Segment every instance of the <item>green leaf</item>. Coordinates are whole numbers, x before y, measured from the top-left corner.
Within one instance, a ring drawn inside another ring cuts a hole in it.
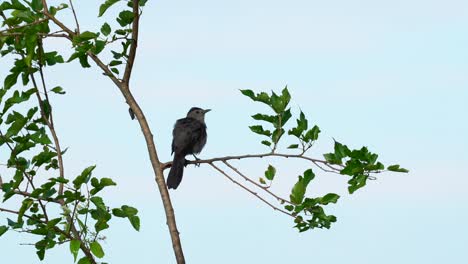
[[[291,110],[290,108],[288,109],[281,114],[281,123],[277,125],[281,126],[279,127],[284,127],[284,126],[289,120],[292,117]]]
[[[285,109],[286,105],[282,98],[273,92],[272,91],[272,95],[270,98],[270,105],[274,111],[278,114],[283,112]]]
[[[53,88],[52,87],[51,91],[58,94],[64,94],[66,93],[63,89],[62,87],[58,86]]]
[[[317,140],[318,138],[319,133],[321,132],[318,126],[315,125],[313,128],[308,131],[307,132],[304,137],[304,141],[308,142]]]
[[[16,118],[8,129],[5,135],[5,137],[10,138],[8,137],[16,136],[26,124],[28,120],[24,117],[21,115],[17,115],[17,118]]]
[[[299,119],[295,120],[297,121],[297,127],[293,128],[290,130],[288,132],[289,135],[293,135],[299,138],[304,131],[307,130],[308,126],[308,121],[305,117],[304,113],[301,111]]]
[[[294,206],[292,205],[285,205],[284,208],[289,211],[292,211],[294,208]]]
[[[268,105],[270,105],[270,97],[267,93],[263,92],[260,93],[256,95],[255,94],[252,90],[240,90],[242,94],[250,98],[254,101],[256,101],[264,103]]]
[[[116,66],[122,64],[122,61],[117,60],[113,60],[109,63],[109,66],[113,67],[111,66]]]
[[[264,178],[260,177],[259,180],[260,183],[262,184],[266,184],[266,180],[265,182]]]
[[[285,87],[282,91],[282,96],[281,96],[283,103],[284,101],[285,106],[289,104],[291,97],[291,96],[287,88],[287,86],[285,86]]]
[[[74,261],[75,263],[79,252],[80,246],[80,241],[78,240],[71,240],[70,243],[70,248],[69,246],[70,251],[72,254],[74,258]]]
[[[400,165],[390,165],[392,166],[389,166],[388,165],[387,170],[391,171],[398,172],[408,173],[410,171],[404,168],[400,168]]]
[[[139,211],[135,208],[130,206],[124,205],[121,207],[122,209],[128,217],[136,215],[138,212]]]
[[[101,33],[106,36],[108,36],[111,32],[111,28],[109,24],[108,23],[104,23],[101,28]]]
[[[13,72],[5,78],[4,83],[4,89],[8,90],[9,89],[16,84],[18,76],[19,76],[19,72]]]
[[[112,213],[114,216],[124,218],[128,216],[126,214],[122,209],[118,208],[114,208],[113,210],[112,208]]]
[[[91,66],[88,61],[88,56],[84,54],[78,57],[80,63],[83,68],[90,68]]]
[[[75,179],[73,182],[75,189],[79,189],[81,186],[83,184],[88,182],[91,176],[92,172],[96,167],[95,165],[87,168],[77,177]]]
[[[91,264],[90,260],[85,256],[86,257],[81,258],[78,262],[77,264]]]
[[[118,75],[119,75],[119,70],[116,68],[111,68],[111,71]]]
[[[7,232],[9,228],[7,227],[9,226],[0,226],[0,237]]]
[[[136,231],[139,231],[140,229],[140,220],[138,216],[133,216],[129,217],[130,222]]]
[[[96,241],[95,241],[90,244],[90,249],[93,254],[98,258],[103,258],[105,254],[100,244]]]
[[[365,186],[366,185],[366,181],[368,177],[366,175],[362,175],[362,174],[360,175],[356,175],[351,178],[348,182],[349,185],[348,188],[349,193],[352,194],[357,190]]]
[[[320,198],[320,204],[326,205],[330,203],[336,203],[340,197],[339,195],[333,193],[329,193],[324,196]]]
[[[257,134],[264,135],[270,137],[271,135],[271,131],[267,130],[264,130],[262,126],[260,125],[256,125],[254,126],[249,126],[250,130],[255,133]]]
[[[259,120],[268,122],[274,124],[278,123],[278,117],[276,116],[265,115],[258,113],[252,116],[252,118],[256,120]]]
[[[264,140],[260,142],[262,143],[261,144],[268,146],[268,147],[271,146],[271,142]]]
[[[273,180],[276,173],[276,168],[271,165],[270,164],[265,172],[265,178],[266,178],[271,181],[272,180]]]
[[[97,208],[102,210],[105,211],[107,210],[107,208],[102,198],[97,196],[93,196],[95,197],[91,197],[90,200]]]
[[[105,48],[106,42],[106,41],[99,40],[95,40],[95,45],[93,49],[92,50],[93,53],[97,55],[98,54]]]
[[[280,139],[284,133],[284,129],[282,127],[281,129],[277,129],[273,132],[272,136],[273,142],[278,143]]]
[[[304,198],[305,193],[308,185],[310,182],[315,176],[315,175],[311,169],[309,169],[304,172],[303,178],[302,176],[298,176],[298,180],[294,186],[291,192],[290,197],[292,203],[297,204],[301,204]]]
[[[103,189],[108,186],[115,186],[117,185],[112,179],[108,178],[102,178],[100,181],[96,178],[92,178],[91,181],[92,186],[95,187],[89,192],[93,195],[94,195]]]
[[[289,146],[288,145],[288,149],[296,149],[300,146],[297,144],[293,144]]]
[[[342,164],[342,160],[337,158],[335,154],[333,153],[328,153],[323,155],[327,162],[328,162],[332,164]]]
[[[133,12],[126,10],[120,12],[118,18],[116,19],[119,24],[123,27],[128,25],[132,23],[134,17]]]
[[[79,43],[80,42],[86,41],[92,39],[94,39],[98,37],[98,34],[93,32],[88,31],[84,31],[86,32],[83,32],[79,35],[74,38],[74,41]]]
[[[120,1],[121,0],[107,0],[100,6],[99,11],[98,17],[101,17],[107,10],[109,8],[116,3]]]
[[[336,141],[335,140],[334,149],[335,157],[340,160],[343,158],[348,156],[351,152],[347,146],[340,143]]]
[[[245,89],[247,90],[240,90],[241,93],[246,96],[252,99],[253,101],[255,98],[255,93],[251,90]]]

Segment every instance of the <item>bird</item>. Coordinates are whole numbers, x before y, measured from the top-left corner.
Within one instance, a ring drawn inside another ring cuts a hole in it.
[[[196,160],[200,160],[194,154],[199,154],[205,145],[207,140],[207,128],[205,122],[205,114],[212,109],[204,109],[197,107],[192,107],[188,112],[186,118],[178,119],[176,122],[173,129],[172,154],[174,154],[172,165],[167,178],[167,185],[168,189],[177,189],[177,188],[181,182],[183,175],[183,171],[186,164],[185,155],[193,155]]]

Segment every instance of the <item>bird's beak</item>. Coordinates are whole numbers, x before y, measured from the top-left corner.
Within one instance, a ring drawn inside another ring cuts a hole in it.
[[[205,113],[206,115],[206,113],[211,111],[211,109],[206,109],[202,111]]]

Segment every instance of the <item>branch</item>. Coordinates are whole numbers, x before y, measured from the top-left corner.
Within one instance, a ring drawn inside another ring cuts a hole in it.
[[[114,83],[118,87],[126,101],[134,113],[139,123],[145,139],[156,182],[158,186],[165,211],[166,217],[166,222],[168,226],[173,246],[174,253],[178,264],[185,264],[185,260],[176,223],[174,212],[167,187],[165,181],[162,167],[159,159],[157,153],[151,130],[144,114],[129,89],[129,80],[133,69],[133,65],[136,54],[138,39],[139,7],[139,0],[133,0],[134,23],[133,24],[132,37],[133,41],[130,48],[129,57],[124,75],[126,81],[121,82],[99,58],[99,57],[88,50],[87,54],[104,72]],[[49,13],[46,7],[46,0],[42,0],[44,7],[43,11],[46,16],[69,35],[71,40],[75,35],[75,33]]]
[[[130,48],[128,59],[125,70],[123,78],[123,82],[127,84],[127,88],[129,83],[136,55],[137,48],[138,44],[139,26],[139,20],[140,16],[139,9],[139,0],[133,0],[133,15],[134,17],[132,27],[132,42]]]
[[[292,158],[302,159],[307,160],[311,162],[319,168],[324,171],[332,173],[339,173],[340,169],[333,167],[329,162],[322,160],[312,158],[305,156],[301,154],[289,154],[273,153],[269,153],[259,154],[250,154],[234,156],[230,156],[220,157],[210,159],[191,161],[187,161],[187,164],[205,164],[203,163],[209,164],[213,162],[220,161],[237,160],[253,158],[275,157]],[[172,161],[161,164],[164,170],[171,167]],[[329,168],[329,169],[324,168],[323,165]],[[342,167],[342,165],[337,165]]]
[[[80,247],[83,252],[91,263],[92,264],[97,264],[92,254],[88,248],[86,248],[85,244],[81,239],[78,235],[78,237],[74,237],[64,231],[56,226],[53,226],[53,229],[57,232],[63,235],[68,238],[68,239],[73,240],[75,239],[80,241]],[[0,208],[0,212],[5,212],[13,214],[19,215],[19,211],[9,210],[11,209]],[[48,221],[44,221],[28,215],[24,214],[23,216],[29,219],[35,220],[47,225]]]
[[[290,213],[285,211],[273,205],[260,196],[255,192],[246,187],[235,180],[222,170],[211,162],[209,163],[207,163],[231,181],[250,193],[255,196],[262,201],[268,205],[275,210],[292,217],[294,217],[295,216]]]
[[[0,35],[3,35],[3,33],[11,33],[11,31],[13,31],[17,29],[19,29],[30,26],[39,24],[48,20],[48,18],[44,18],[46,19],[41,19],[27,24],[15,27],[9,27],[8,29],[0,31]],[[2,14],[2,16],[6,21],[6,19]]]
[[[72,10],[73,14],[77,29],[76,31],[79,35],[80,33],[80,28],[77,17],[73,4],[72,0],[69,0],[69,3]]]
[[[284,199],[278,196],[272,192],[267,188],[263,186],[252,180],[243,174],[236,168],[227,162],[228,161],[223,160],[222,162],[227,166],[237,173],[238,175],[242,177],[246,180],[253,184],[262,189],[269,194],[281,202],[292,204],[289,200]]]
[[[43,115],[43,119],[45,120],[48,127],[51,133],[53,138],[58,160],[60,178],[65,178],[64,173],[64,165],[63,160],[62,153],[59,140],[55,128],[53,118],[53,112],[51,108],[49,111],[49,123],[44,113],[43,109],[40,110]],[[39,70],[43,88],[44,93],[48,104],[50,105],[50,99],[49,99],[43,72],[43,66],[41,62],[42,58],[39,58]],[[38,42],[39,54],[43,54],[44,50],[43,51],[42,41],[40,38]],[[63,195],[64,183],[60,183],[59,188],[58,194]],[[38,88],[36,82],[34,81],[33,82],[35,86],[37,95],[39,100],[41,99]],[[39,102],[41,108],[42,108],[42,101]],[[31,72],[32,79],[34,80],[34,76]]]

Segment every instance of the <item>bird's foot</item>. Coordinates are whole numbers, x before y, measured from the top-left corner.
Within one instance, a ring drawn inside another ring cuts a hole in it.
[[[200,167],[200,163],[198,162],[200,159],[194,155],[193,156],[195,160],[195,165],[196,167]]]

